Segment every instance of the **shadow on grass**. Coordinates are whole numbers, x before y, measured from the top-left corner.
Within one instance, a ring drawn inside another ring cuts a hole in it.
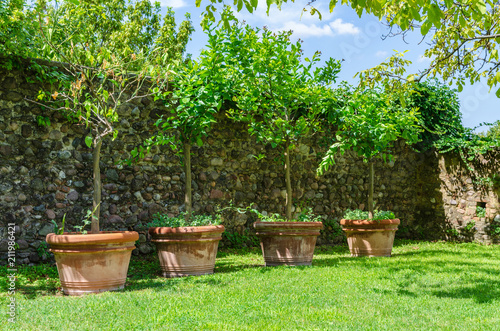
[[[245,270],[257,268],[261,268],[266,269],[265,265],[263,264],[236,264],[229,262],[222,262],[218,261],[217,263],[216,261],[215,272],[218,273],[232,273],[239,272]],[[266,271],[261,271],[264,272]]]
[[[347,246],[329,247],[321,247],[315,251],[313,266],[322,267],[331,267],[348,262],[350,266],[361,268],[360,277],[362,277],[363,269],[370,270],[380,268],[380,278],[388,279],[397,288],[382,290],[378,288],[371,289],[375,292],[412,297],[424,296],[428,295],[441,298],[462,299],[471,299],[480,304],[487,304],[499,300],[500,296],[500,267],[498,262],[500,255],[498,251],[485,251],[484,246],[472,244],[453,244],[447,243],[442,249],[429,247],[427,242],[403,240],[397,240],[394,246],[397,250],[393,253],[393,257],[370,258],[366,257],[351,257]],[[400,274],[402,278],[394,277]]]
[[[487,304],[500,299],[500,280],[498,276],[500,272],[498,254],[468,250],[462,250],[456,251],[433,249],[426,249],[399,253],[392,258],[387,259],[382,272],[393,276],[380,276],[394,282],[397,288],[395,291],[386,290],[395,294],[413,297],[430,295],[441,298],[462,299],[471,299],[480,304]],[[370,259],[362,259],[356,264],[368,268],[377,267]],[[402,275],[401,279],[394,278],[394,275]],[[485,259],[490,261],[484,263]]]
[[[22,293],[26,299],[35,299],[39,296],[61,296],[63,295],[61,287],[58,279],[50,279],[38,285],[34,284],[18,285],[16,289],[16,292]]]
[[[443,245],[441,249],[427,243],[406,241],[398,243],[396,252],[392,258],[367,258],[351,257],[347,246],[326,246],[316,248],[312,268],[358,268],[361,277],[376,268],[378,279],[383,279],[392,285],[386,289],[374,288],[372,291],[402,296],[415,297],[432,296],[440,298],[463,299],[471,299],[478,303],[485,304],[491,303],[500,298],[500,265],[500,252],[492,247],[488,248],[471,245]],[[227,280],[223,277],[198,276],[177,278],[163,278],[157,255],[133,256],[130,262],[127,283],[123,292],[128,292],[151,289],[160,291],[171,289],[186,283],[195,285],[216,286],[226,286]],[[29,300],[41,296],[53,296],[62,295],[55,265],[20,268],[18,272],[19,280],[17,289]],[[252,269],[263,274],[277,269],[273,267],[266,267],[261,263],[255,263],[256,260],[261,261],[260,248],[246,248],[244,249],[226,249],[219,252],[215,270],[215,274],[236,274]],[[0,269],[0,278],[1,288],[5,289],[6,270]],[[293,267],[301,270],[312,267]],[[236,278],[246,276],[239,274]]]
[[[393,257],[421,257],[419,258],[426,257],[436,257],[453,256],[457,257],[462,256],[465,258],[470,258],[471,255],[474,258],[497,258],[498,255],[492,253],[472,251],[466,251],[468,252],[460,251],[447,251],[436,249],[432,250],[426,249],[420,250],[422,249],[415,249],[417,250],[410,251],[393,253]]]
[[[481,304],[490,303],[494,301],[499,301],[500,295],[500,281],[481,280],[480,278],[474,280],[474,285],[470,287],[463,288],[451,290],[437,290],[431,293],[435,296],[442,298],[465,299],[473,298],[475,302]]]
[[[410,284],[406,282],[398,283],[397,286],[400,287],[396,290],[381,290],[373,289],[374,292],[382,292],[387,294],[391,293],[410,297],[433,296],[441,298],[460,299],[471,299],[480,304],[488,304],[499,300],[500,296],[500,281],[493,280],[483,277],[473,277],[464,284],[441,284],[429,285],[423,284],[417,280]],[[413,285],[411,290],[409,289],[410,285]]]
[[[141,290],[167,290],[173,288],[175,288],[181,284],[186,283],[213,286],[225,286],[225,284],[222,280],[204,277],[208,275],[202,275],[200,276],[191,276],[171,278],[167,278],[160,276],[156,277],[158,278],[151,279],[131,280],[127,282],[126,287],[121,291],[125,292],[129,292]]]
[[[33,299],[39,296],[56,295],[62,295],[57,269],[56,265],[46,264],[41,264],[33,266],[23,265],[17,267],[15,283],[15,288],[16,292],[24,295],[28,299]],[[0,269],[0,289],[7,294],[11,281],[6,277],[11,275],[11,273],[7,271],[7,266],[2,266]]]

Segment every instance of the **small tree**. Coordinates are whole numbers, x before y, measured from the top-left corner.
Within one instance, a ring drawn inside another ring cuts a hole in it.
[[[335,81],[340,68],[340,62],[329,59],[324,67],[315,67],[320,60],[320,53],[316,52],[311,59],[302,57],[303,53],[300,40],[293,44],[290,39],[292,32],[274,33],[266,28],[262,31],[252,28],[247,25],[233,25],[229,31],[222,29],[212,32],[210,38],[217,41],[211,51],[219,56],[225,70],[226,78],[231,86],[232,98],[236,105],[228,112],[233,119],[248,123],[250,133],[256,137],[258,141],[271,144],[273,148],[281,148],[283,152],[286,187],[286,219],[292,219],[292,193],[290,153],[301,138],[307,135],[310,131],[318,128],[318,116],[329,109],[331,91],[327,86]]]
[[[390,101],[384,93],[375,90],[353,91],[348,87],[344,86],[344,93],[337,94],[345,96],[343,101],[344,105],[340,110],[339,125],[336,135],[336,142],[331,146],[322,160],[317,171],[317,175],[322,175],[330,166],[334,164],[337,153],[343,154],[347,151],[353,151],[363,158],[369,165],[369,180],[368,203],[369,219],[373,219],[374,206],[373,202],[374,180],[374,158],[380,158],[385,161],[394,159],[392,148],[395,142],[402,138],[410,145],[418,141],[418,135],[421,130],[418,124],[417,111],[413,109],[407,110]]]
[[[212,37],[209,41],[209,48],[202,51],[198,60],[189,60],[175,68],[171,77],[172,90],[157,94],[156,98],[163,99],[167,107],[173,110],[171,114],[163,116],[155,123],[159,130],[154,136],[145,141],[144,145],[132,151],[132,157],[142,157],[155,145],[168,145],[182,158],[185,172],[185,192],[184,199],[187,221],[192,217],[192,184],[191,151],[193,145],[203,146],[203,138],[210,131],[212,124],[216,122],[215,115],[222,105],[226,88],[226,83],[218,54],[211,51],[216,42]]]
[[[116,139],[118,132],[113,124],[118,121],[117,108],[134,100],[153,95],[152,88],[155,92],[168,88],[168,71],[159,70],[160,65],[168,66],[172,60],[167,46],[173,42],[167,38],[172,34],[169,29],[176,26],[172,19],[172,12],[168,13],[163,27],[159,13],[159,5],[152,6],[150,2],[145,0],[134,3],[116,0],[103,4],[84,1],[80,3],[73,1],[63,2],[58,8],[46,4],[39,13],[39,25],[40,37],[47,47],[39,51],[49,58],[65,62],[61,66],[58,84],[49,91],[40,91],[36,102],[51,109],[61,111],[72,120],[85,125],[90,129],[90,133],[85,139],[86,144],[93,147],[93,189],[94,187],[91,233],[99,233],[99,219],[101,198],[100,159],[100,151],[103,139],[110,134]],[[181,25],[180,42],[185,47],[192,26],[188,22]],[[181,47],[179,56],[182,55],[183,47]]]

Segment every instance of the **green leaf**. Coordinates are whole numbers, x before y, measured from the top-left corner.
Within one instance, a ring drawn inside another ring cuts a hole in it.
[[[91,148],[92,144],[92,137],[90,136],[86,136],[85,138],[85,142],[88,147]]]
[[[107,90],[103,90],[103,95],[105,102],[107,102],[109,97],[109,94]]]
[[[485,5],[484,1],[478,1],[477,4],[477,8],[481,13],[482,14],[484,15],[486,12],[486,3]]]
[[[322,20],[322,15],[320,11],[313,7],[312,9],[311,7],[310,14],[311,16],[315,16],[313,15],[318,14],[319,21],[320,20]]]
[[[460,24],[462,28],[465,28],[466,26],[466,22],[463,16],[460,16],[459,19]]]
[[[203,142],[201,138],[202,137],[197,137],[196,142],[199,147],[202,147],[203,146]]]
[[[498,98],[500,98],[500,88],[498,89],[497,89],[496,93],[495,93]]]
[[[431,21],[427,20],[422,24],[421,29],[421,33],[422,35],[426,35],[429,31],[432,26],[432,25]]]
[[[335,0],[330,0],[329,6],[329,10],[331,14],[332,13],[334,8],[335,8],[337,1]]]

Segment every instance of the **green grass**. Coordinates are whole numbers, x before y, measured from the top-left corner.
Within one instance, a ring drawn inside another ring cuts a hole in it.
[[[351,258],[346,247],[317,248],[312,267],[264,267],[260,251],[256,249],[234,250],[219,252],[215,275],[170,279],[161,278],[156,256],[131,261],[128,284],[124,291],[77,297],[62,296],[54,267],[23,268],[19,273],[17,301],[18,305],[16,330],[290,330],[386,330],[500,330],[500,246],[485,246],[474,244],[411,242],[398,241],[395,246],[392,258]],[[0,285],[5,286],[5,268],[0,268]],[[0,307],[0,315],[6,316],[6,303]],[[5,303],[7,295],[4,291],[0,296],[0,300]]]

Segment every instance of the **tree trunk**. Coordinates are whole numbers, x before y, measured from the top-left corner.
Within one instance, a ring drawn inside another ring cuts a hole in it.
[[[368,205],[369,219],[372,220],[374,215],[373,195],[374,191],[374,163],[372,159],[370,159],[369,162],[369,184],[368,201]]]
[[[286,219],[291,221],[292,217],[292,195],[291,178],[290,171],[291,167],[290,156],[290,152],[289,148],[290,144],[288,140],[287,140],[285,144],[285,169],[286,191]]]
[[[100,206],[101,200],[101,194],[102,190],[101,186],[100,167],[100,152],[102,143],[102,139],[98,139],[98,141],[94,149],[93,154],[93,187],[94,191],[93,196],[93,203],[91,225],[91,233],[96,234],[100,232],[99,225]]]
[[[192,213],[192,190],[191,157],[190,153],[191,147],[190,143],[185,142],[183,146],[184,152],[185,179],[186,184],[185,191],[185,202],[186,216],[186,220],[190,220]]]

